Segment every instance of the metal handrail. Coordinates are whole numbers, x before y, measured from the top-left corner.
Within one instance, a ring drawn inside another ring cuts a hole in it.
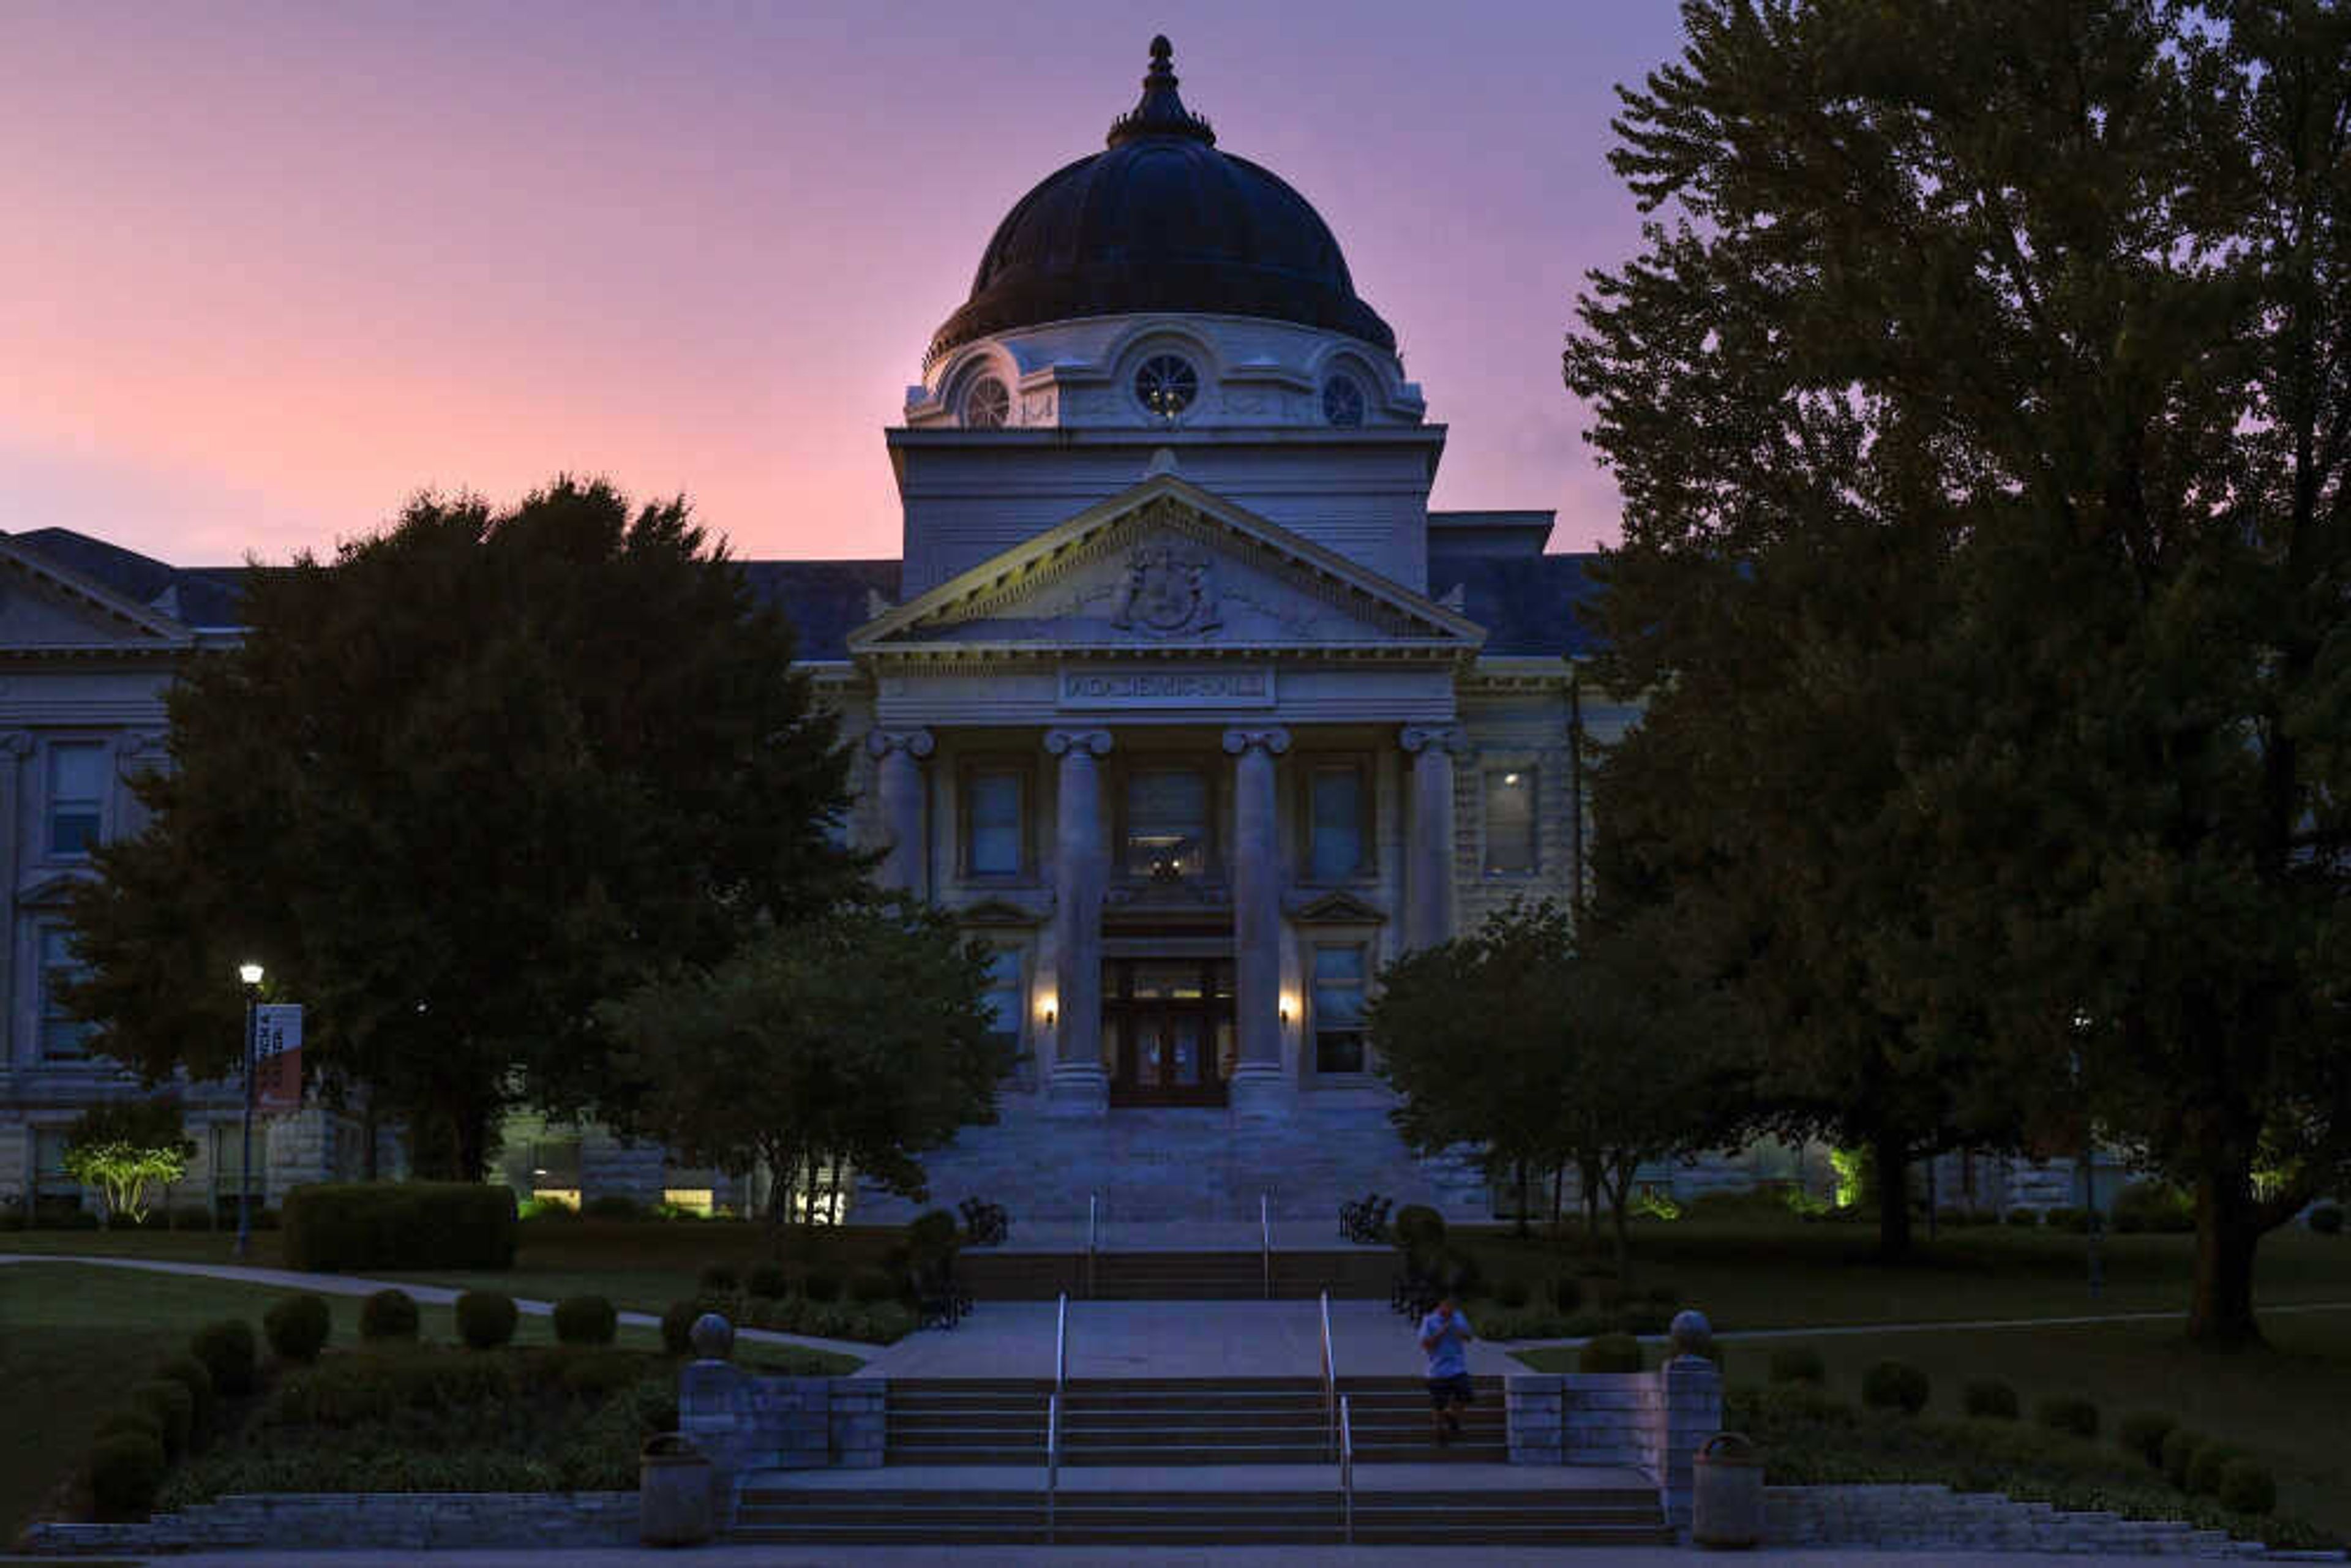
[[[1260,1193],[1260,1207],[1261,1246],[1263,1267],[1263,1291],[1265,1299],[1270,1300],[1273,1296],[1272,1270],[1272,1251],[1270,1240],[1269,1195]]]
[[[1060,1394],[1049,1396],[1047,1446],[1046,1524],[1049,1544],[1053,1539],[1056,1526],[1059,1454]]]
[[[1330,1450],[1336,1456],[1339,1440],[1339,1408],[1336,1389],[1335,1360],[1329,1311],[1329,1293],[1324,1290],[1320,1298],[1322,1341],[1322,1373]]]
[[[1350,1399],[1342,1396],[1339,1406],[1339,1461],[1344,1526],[1344,1542],[1351,1546],[1353,1542],[1353,1461]]]
[[[1069,1299],[1066,1291],[1060,1294],[1057,1312],[1055,1390],[1057,1394],[1066,1386],[1067,1312]]]

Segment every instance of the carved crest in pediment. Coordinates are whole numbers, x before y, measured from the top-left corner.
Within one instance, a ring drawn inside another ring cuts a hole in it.
[[[1131,550],[1124,564],[1125,574],[1113,597],[1111,622],[1117,628],[1164,637],[1190,636],[1215,630],[1221,624],[1214,578],[1213,559],[1207,549],[1187,542],[1161,540],[1142,545]]]

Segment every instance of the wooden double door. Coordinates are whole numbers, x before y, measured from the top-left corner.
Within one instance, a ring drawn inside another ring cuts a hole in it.
[[[1235,1049],[1232,964],[1229,958],[1113,958],[1105,961],[1102,1040],[1113,1108],[1154,1105],[1223,1106]]]

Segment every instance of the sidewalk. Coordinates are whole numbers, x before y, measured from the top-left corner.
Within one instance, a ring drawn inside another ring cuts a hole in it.
[[[560,1554],[566,1568],[1510,1568],[1539,1562],[1571,1568],[1607,1568],[1622,1563],[1638,1568],[1721,1568],[1725,1554],[1687,1548],[1559,1548],[1431,1546],[1152,1547],[925,1546],[862,1547],[825,1544],[807,1546],[733,1546],[679,1549],[567,1550]],[[2176,1568],[2181,1558],[1934,1552],[1906,1553],[1858,1550],[1769,1549],[1740,1553],[1737,1560],[1767,1563],[1781,1568]],[[542,1568],[549,1554],[533,1551],[413,1552],[389,1551],[321,1552],[199,1552],[156,1560],[157,1568]]]

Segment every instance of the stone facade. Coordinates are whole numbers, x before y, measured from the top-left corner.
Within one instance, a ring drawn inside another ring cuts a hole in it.
[[[759,1470],[879,1468],[883,1464],[886,1436],[886,1380],[870,1377],[787,1377],[753,1375],[722,1360],[699,1359],[686,1364],[680,1377],[680,1430],[698,1451],[710,1458],[722,1524],[731,1521],[734,1500],[744,1477]]]
[[[1691,1506],[1694,1457],[1704,1441],[1720,1427],[1721,1382],[1712,1361],[1680,1355],[1656,1371],[1626,1374],[1512,1374],[1505,1379],[1506,1420],[1510,1463],[1528,1465],[1591,1465],[1637,1469],[1656,1479],[1668,1521],[1687,1528]]]
[[[2127,1520],[2109,1511],[2059,1511],[2047,1503],[2017,1501],[1997,1493],[1959,1493],[1938,1484],[1883,1484],[1764,1488],[1766,1543],[1775,1546],[1865,1547],[1917,1552],[2027,1552],[2051,1553],[2251,1559],[2271,1556],[2263,1544],[2178,1521]],[[2342,1561],[2341,1552],[2283,1553],[2298,1561]]]

